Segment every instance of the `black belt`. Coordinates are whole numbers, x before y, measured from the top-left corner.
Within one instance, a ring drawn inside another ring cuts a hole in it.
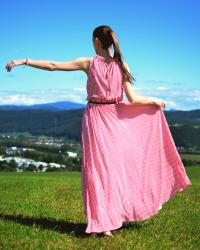
[[[93,101],[89,100],[88,102],[92,103],[101,104],[116,104],[117,102],[116,101],[104,102]]]

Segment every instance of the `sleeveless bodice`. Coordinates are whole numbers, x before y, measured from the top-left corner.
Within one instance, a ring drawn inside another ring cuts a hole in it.
[[[105,58],[103,56],[97,55],[96,56],[92,58],[92,62],[90,63],[87,82],[87,96],[86,100],[90,100],[103,102],[110,101],[118,101],[116,102],[122,101],[123,97],[123,72],[119,63],[116,59],[113,58],[107,63]]]

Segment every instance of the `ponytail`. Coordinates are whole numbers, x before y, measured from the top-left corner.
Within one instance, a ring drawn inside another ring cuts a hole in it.
[[[100,40],[102,44],[102,48],[105,49],[109,49],[107,48],[113,45],[114,51],[114,53],[113,58],[117,60],[121,66],[122,70],[124,75],[123,76],[124,81],[129,81],[132,85],[135,80],[135,79],[131,74],[129,71],[128,67],[125,65],[122,54],[119,47],[119,43],[115,33],[109,26],[104,25],[97,27],[93,32],[93,37],[98,37]]]
[[[126,66],[125,67],[124,62],[122,54],[119,47],[119,44],[114,31],[110,30],[112,31],[110,32],[113,42],[114,52],[114,56],[113,56],[121,65],[122,69],[124,73],[124,82],[125,80],[131,82],[129,83],[134,83],[132,82],[136,80],[135,79],[128,70]]]

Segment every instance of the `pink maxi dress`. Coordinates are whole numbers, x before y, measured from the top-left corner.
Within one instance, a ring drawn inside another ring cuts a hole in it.
[[[91,60],[87,82],[87,100],[91,99],[97,101],[115,101],[119,102],[115,104],[102,104],[88,103],[83,113],[81,133],[82,141],[82,161],[81,172],[82,194],[84,209],[84,213],[87,219],[86,233],[99,232],[117,229],[121,227],[124,221],[141,221],[149,218],[158,213],[164,203],[168,201],[178,192],[180,192],[192,185],[186,173],[184,166],[178,153],[162,108],[151,104],[132,104],[127,101],[122,101],[123,97],[123,90],[122,71],[117,60],[111,59],[108,64],[102,56],[97,55]]]

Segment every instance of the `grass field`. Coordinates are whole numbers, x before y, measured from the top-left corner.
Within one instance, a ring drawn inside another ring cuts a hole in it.
[[[200,154],[180,154],[181,158],[181,159],[194,160],[195,160],[200,162]]]
[[[124,222],[123,227],[114,232],[114,238],[104,237],[93,238],[89,235],[85,235],[86,221],[83,211],[83,207],[81,193],[81,187],[80,172],[38,173],[0,173],[0,249],[6,250],[17,249],[21,250],[30,249],[68,249],[101,249],[112,250],[146,249],[150,249],[154,250],[161,249],[178,249],[182,250],[187,249],[192,249],[196,250],[200,249],[200,208],[199,204],[200,198],[200,167],[190,167],[185,169],[193,185],[193,186],[179,193],[169,201],[163,205],[163,208],[154,216],[148,220],[135,222]]]

